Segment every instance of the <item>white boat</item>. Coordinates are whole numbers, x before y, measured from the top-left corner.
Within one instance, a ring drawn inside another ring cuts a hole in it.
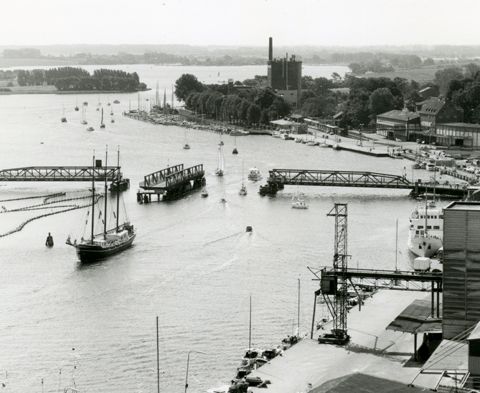
[[[434,202],[428,202],[423,206],[417,206],[410,216],[410,228],[407,246],[412,253],[420,257],[432,257],[443,245],[443,209],[436,206]]]
[[[246,196],[247,194],[247,189],[244,180],[244,164],[242,160],[242,182],[241,189],[239,191],[239,195],[242,196]]]
[[[187,135],[187,130],[185,130],[185,142],[183,148],[184,150],[188,150],[190,149],[190,145],[188,144]]]
[[[304,197],[304,195],[300,193],[296,193],[292,198],[292,208],[297,209],[308,209],[308,205],[305,200]]]
[[[224,158],[223,153],[222,144],[219,144],[218,151],[218,159],[217,168],[215,172],[216,175],[221,177],[222,176],[224,175]]]
[[[258,168],[254,167],[249,169],[248,179],[252,181],[258,181],[262,179],[262,176]]]
[[[280,131],[273,131],[272,133],[272,137],[276,138],[280,138],[281,136],[281,135]]]

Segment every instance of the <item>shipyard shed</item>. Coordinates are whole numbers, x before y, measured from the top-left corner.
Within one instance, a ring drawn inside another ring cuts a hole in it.
[[[475,326],[480,319],[480,202],[453,202],[444,209],[444,251],[443,274],[443,319],[442,323],[443,335],[444,339],[453,339],[464,334],[466,330]]]

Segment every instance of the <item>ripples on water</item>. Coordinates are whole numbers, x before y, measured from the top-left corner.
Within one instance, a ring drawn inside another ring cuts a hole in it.
[[[408,265],[406,244],[409,214],[414,205],[404,191],[319,188],[303,188],[311,207],[305,211],[291,209],[290,200],[296,189],[288,186],[274,198],[262,198],[257,194],[259,183],[248,182],[248,197],[238,197],[242,174],[242,160],[246,169],[256,165],[265,176],[271,167],[362,169],[400,174],[408,163],[401,160],[375,159],[350,153],[312,147],[263,136],[237,137],[238,156],[231,155],[234,139],[225,135],[226,175],[222,180],[214,176],[219,136],[207,132],[187,131],[191,150],[183,150],[184,130],[176,127],[155,126],[123,118],[119,114],[136,96],[120,95],[121,105],[114,106],[117,122],[104,130],[88,133],[79,123],[79,113],[73,111],[75,96],[0,96],[0,121],[3,141],[0,145],[0,168],[36,165],[89,165],[93,148],[102,153],[107,143],[112,150],[119,144],[122,149],[122,166],[133,187],[123,195],[129,215],[139,232],[133,248],[104,262],[86,267],[78,265],[74,249],[63,244],[68,234],[81,234],[85,211],[81,210],[32,222],[19,233],[0,240],[2,275],[0,337],[0,380],[8,373],[8,388],[12,391],[40,391],[43,377],[45,392],[53,392],[71,382],[73,361],[77,366],[74,375],[77,386],[84,392],[152,392],[155,387],[155,315],[160,317],[161,385],[164,392],[182,389],[188,350],[202,351],[208,355],[191,354],[190,391],[202,391],[229,381],[248,342],[248,297],[253,297],[253,342],[259,345],[277,345],[285,335],[291,334],[296,314],[297,277],[302,281],[301,331],[309,330],[315,281],[305,267],[331,264],[333,249],[333,219],[326,216],[334,202],[349,202],[349,252],[353,257],[351,263],[367,267],[393,268],[395,244],[395,218],[399,218],[400,267]],[[177,202],[145,205],[136,204],[136,186],[145,174],[181,162],[187,165],[201,163],[205,165],[210,196],[204,200],[197,192]],[[12,183],[0,186],[0,199],[68,190],[75,191],[88,189],[86,184]],[[88,119],[95,124],[99,122],[98,113],[93,110],[97,96],[80,96],[77,101],[90,100]],[[56,243],[54,249],[45,249],[44,243],[47,232],[52,232]],[[66,106],[68,123],[60,124],[62,102]],[[253,225],[253,234],[244,233],[246,225]],[[224,206],[219,199],[225,196],[228,202]]]

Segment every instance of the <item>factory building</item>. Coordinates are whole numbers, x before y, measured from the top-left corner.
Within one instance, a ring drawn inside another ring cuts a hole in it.
[[[268,86],[276,91],[278,95],[282,96],[288,103],[296,105],[300,99],[302,75],[302,62],[296,59],[295,55],[292,55],[289,59],[288,54],[283,58],[273,58],[273,41],[271,37],[269,38],[268,67]]]

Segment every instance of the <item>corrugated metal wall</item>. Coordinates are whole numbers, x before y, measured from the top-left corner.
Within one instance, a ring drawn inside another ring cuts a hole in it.
[[[468,205],[464,205],[465,210],[451,209],[445,209],[444,220],[444,263],[443,286],[443,330],[444,338],[449,339],[459,334],[467,328],[477,323],[480,319],[480,210],[475,209],[469,210]]]

